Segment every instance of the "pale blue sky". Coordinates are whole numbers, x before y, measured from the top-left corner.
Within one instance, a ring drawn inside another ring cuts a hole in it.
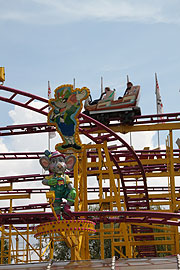
[[[62,84],[73,83],[73,78],[76,78],[76,87],[86,86],[90,89],[93,98],[98,98],[100,91],[100,76],[104,77],[104,86],[109,86],[116,89],[117,96],[122,95],[126,84],[126,75],[128,74],[132,83],[141,85],[141,93],[140,106],[143,114],[156,114],[155,93],[155,84],[154,73],[157,72],[162,100],[164,107],[164,112],[179,112],[180,89],[180,79],[179,75],[180,67],[180,39],[179,35],[180,27],[180,0],[174,0],[65,0],[0,0],[0,8],[1,12],[0,19],[0,66],[5,66],[6,72],[6,80],[5,85],[41,96],[47,97],[47,81],[50,80],[52,89]],[[1,102],[1,107],[5,112],[7,117],[3,118],[1,126],[13,123],[8,114],[8,110],[13,107]]]

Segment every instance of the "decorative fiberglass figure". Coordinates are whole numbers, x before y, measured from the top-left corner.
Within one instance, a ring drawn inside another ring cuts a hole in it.
[[[42,182],[45,186],[46,185],[50,186],[50,190],[55,192],[55,200],[53,204],[54,206],[54,210],[58,216],[61,212],[61,205],[63,197],[67,201],[64,207],[63,208],[63,212],[65,212],[70,209],[70,206],[74,204],[75,199],[76,195],[76,191],[74,187],[72,186],[72,182],[69,177],[69,176],[65,174],[65,171],[68,170],[70,171],[73,170],[76,161],[76,157],[73,155],[65,156],[56,151],[57,152],[52,152],[52,153],[47,150],[44,152],[46,156],[42,156],[39,161],[42,167],[50,172],[50,175],[45,177]]]
[[[49,104],[52,108],[48,114],[48,124],[51,125],[56,126],[56,129],[60,135],[64,143],[60,143],[55,146],[55,149],[60,152],[63,152],[70,148],[76,152],[81,150],[81,143],[79,135],[79,131],[78,129],[79,125],[78,116],[82,108],[82,100],[84,100],[88,97],[89,93],[89,89],[84,87],[80,89],[79,88],[73,89],[73,85],[63,85],[55,89],[55,98],[49,100]]]

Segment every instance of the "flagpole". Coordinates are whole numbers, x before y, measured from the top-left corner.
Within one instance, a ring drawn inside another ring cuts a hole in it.
[[[132,144],[132,135],[130,131],[130,146],[133,147]],[[129,83],[130,82],[129,77],[127,74],[127,83]]]
[[[103,92],[103,77],[101,75],[101,95]]]
[[[158,147],[160,150],[160,137],[159,130],[157,131],[158,133],[157,132],[158,135]]]
[[[48,99],[51,99],[51,94],[50,81],[48,81]],[[50,132],[48,132],[48,149],[50,152]],[[48,108],[48,113],[50,110],[50,105]]]
[[[132,142],[132,135],[130,131],[130,146],[133,147]]]
[[[158,82],[157,77],[157,73],[155,73],[155,77],[156,89],[155,93],[156,95],[156,103],[157,115],[159,113],[158,108],[158,101],[157,88]],[[158,148],[160,148],[160,137],[159,130],[157,131],[158,139]]]

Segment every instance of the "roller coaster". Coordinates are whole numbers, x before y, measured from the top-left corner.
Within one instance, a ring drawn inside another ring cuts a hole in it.
[[[140,92],[140,86],[132,86],[123,97],[119,97],[118,100],[114,100],[115,89],[114,91],[110,90],[112,92],[110,96],[104,99],[100,99],[95,105],[92,101],[91,94],[89,97],[85,102],[85,106],[84,104],[85,109],[84,114],[88,115],[102,123],[106,125],[108,125],[110,121],[114,120],[119,121],[124,124],[133,124],[134,116],[142,115],[141,114],[141,112],[140,107],[138,107]],[[88,100],[91,99],[91,101]]]
[[[16,263],[40,261],[45,261],[45,251],[50,249],[50,258],[53,259],[54,241],[65,241],[71,250],[71,260],[85,260],[90,259],[89,246],[89,240],[100,241],[100,258],[105,259],[105,241],[110,240],[111,252],[112,257],[117,256],[121,258],[139,258],[174,255],[179,253],[179,236],[178,227],[180,223],[179,207],[180,203],[180,188],[175,181],[180,174],[180,149],[173,149],[173,130],[180,130],[180,113],[163,114],[163,124],[160,115],[133,115],[133,125],[126,125],[114,121],[109,123],[108,127],[87,115],[80,113],[79,118],[79,133],[89,139],[91,143],[83,145],[83,150],[77,154],[77,161],[73,173],[69,173],[69,177],[74,179],[74,184],[77,194],[73,211],[69,210],[68,214],[75,224],[84,220],[88,223],[81,223],[81,230],[74,230],[79,225],[72,225],[68,222],[63,224],[65,232],[60,229],[58,221],[52,221],[53,215],[50,209],[50,203],[25,203],[19,206],[13,204],[19,199],[26,199],[32,202],[31,195],[37,194],[41,195],[48,192],[47,188],[37,188],[35,183],[43,179],[43,174],[33,174],[13,176],[0,176],[0,200],[9,200],[9,206],[0,206],[1,242],[1,265],[7,260],[9,264],[13,261]],[[45,119],[44,123],[25,124],[0,127],[0,136],[4,137],[9,136],[44,133],[55,131],[54,127],[47,124],[46,119],[48,112],[48,100],[22,91],[0,85],[0,100],[35,112],[44,115]],[[142,150],[134,150],[119,134],[139,132],[140,136],[142,131],[156,131],[165,130],[169,131],[166,141],[166,149],[150,149],[146,147]],[[43,152],[28,152],[0,153],[0,159],[2,164],[8,160],[16,161],[21,160],[38,160],[43,154]],[[34,183],[34,188],[14,188],[15,183],[29,183]],[[154,177],[156,182],[161,178],[167,178],[167,184],[163,186],[152,185]],[[48,221],[53,229],[47,237],[46,233],[49,227],[42,226]],[[38,236],[38,248],[32,244],[32,236]],[[45,234],[49,242],[44,250],[42,243]],[[89,184],[92,178],[96,179],[97,187]],[[90,206],[95,206],[98,211],[91,211]],[[92,223],[99,224],[95,232]],[[8,244],[8,253],[4,247],[6,240]],[[34,105],[37,100],[41,104],[38,108]],[[24,245],[20,247],[20,241]]]

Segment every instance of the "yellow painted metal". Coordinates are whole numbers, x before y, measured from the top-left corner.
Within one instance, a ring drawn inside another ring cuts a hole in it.
[[[50,205],[51,204],[54,202],[55,198],[55,192],[53,191],[50,191],[46,192],[46,197]]]
[[[28,259],[29,251],[29,224],[27,224],[27,235],[26,242],[27,240],[26,245],[26,263],[28,263],[29,257]]]
[[[4,229],[4,228],[3,224],[1,228],[0,226],[0,231],[6,235],[8,235],[8,231],[7,233]],[[1,213],[0,212],[0,214],[1,214]]]
[[[54,259],[53,258],[54,248],[54,233],[50,233],[50,240],[51,238],[50,245],[50,260]]]
[[[170,203],[171,205],[171,211],[174,212],[176,208],[176,203],[175,190],[175,186],[174,171],[173,154],[173,146],[172,131],[170,131],[169,134],[169,138],[167,140],[167,146],[166,144],[167,150],[167,154],[168,160],[167,167],[169,172],[170,178],[171,199]]]
[[[12,186],[2,186],[1,188],[0,186],[0,191],[11,191],[12,190]]]
[[[82,211],[88,211],[87,196],[87,176],[86,157],[87,157],[86,153],[86,149],[84,146],[84,150],[82,156],[82,178],[83,182],[82,191],[83,189],[82,198],[83,198]]]
[[[5,68],[4,67],[0,67],[0,82],[4,82],[5,80]]]
[[[27,240],[22,234],[21,232],[17,230],[17,229],[13,224],[12,226],[13,228],[22,238],[32,249],[38,256],[40,259],[40,255],[36,250]]]
[[[11,195],[0,195],[0,200],[5,200],[20,199],[30,199],[30,194],[18,195],[15,194]]]
[[[113,164],[110,159],[107,144],[105,143],[101,145],[92,144],[83,146],[83,152],[76,154],[77,158],[77,162],[74,169],[74,185],[78,194],[75,201],[75,211],[87,211],[89,207],[93,204],[100,208],[100,210],[120,210],[125,209],[124,198],[120,190],[119,174],[114,174],[112,169]],[[113,256],[117,254],[121,257],[136,257],[137,255],[135,248],[139,245],[155,245],[159,246],[163,244],[166,248],[164,251],[158,250],[158,254],[164,254],[171,255],[179,253],[179,233],[177,228],[170,226],[165,226],[161,227],[157,225],[143,224],[140,226],[151,227],[154,231],[152,234],[148,233],[148,235],[154,235],[155,241],[140,242],[134,241],[135,234],[131,232],[131,224],[126,224],[122,223],[119,227],[114,227],[112,223],[107,227],[101,223],[100,227],[97,231],[97,235],[89,234],[87,230],[82,231],[72,230],[66,231],[68,226],[64,227],[64,231],[60,231],[59,239],[66,242],[71,249],[72,257],[73,260],[90,259],[88,245],[89,239],[101,240],[101,258],[104,258],[104,241],[110,239]],[[173,130],[180,130],[180,123],[156,124],[147,126],[143,125],[131,126],[124,126],[114,127],[114,131],[123,133],[141,131],[169,130],[168,142],[166,152],[166,158],[141,159],[142,165],[168,164],[168,172],[146,173],[146,177],[151,181],[152,185],[159,177],[169,177],[170,189],[166,192],[160,192],[156,194],[149,194],[150,206],[155,207],[159,206],[158,211],[165,211],[169,207],[168,211],[177,211],[180,207],[180,203],[176,200],[180,198],[180,192],[175,191],[175,177],[180,175],[180,171],[174,171],[174,164],[179,162],[178,158],[173,157]],[[39,254],[38,259],[41,262],[46,251],[42,252],[40,244],[39,252],[34,250],[28,243],[30,239],[29,235],[34,233],[27,226],[27,231],[21,233],[18,231],[13,232],[11,228],[7,231],[1,226],[1,251],[3,251],[3,245],[4,241],[15,237],[16,245],[16,250],[14,250],[14,256],[8,254],[8,260],[13,257],[16,263],[21,262],[29,262],[31,259],[27,252],[31,250],[32,251]],[[99,189],[98,198],[91,198],[87,192],[87,181],[90,181],[91,177],[96,178]],[[53,253],[54,243],[58,238],[53,231],[50,235],[50,242],[46,249],[50,247],[50,256],[52,259]],[[10,211],[12,211],[12,200],[22,198],[26,198],[27,194],[22,195],[16,195],[0,196],[0,199],[7,199],[11,200],[11,204]],[[87,158],[86,151],[96,151],[97,157],[91,160]],[[19,248],[19,234],[26,243],[24,249]],[[120,166],[135,166],[136,162],[123,162]],[[103,185],[104,181],[110,188],[110,193],[103,191]],[[5,258],[5,253],[1,252],[1,264]],[[12,245],[9,244],[9,253],[13,253]],[[52,205],[53,199],[52,194],[48,200]],[[41,241],[43,234],[39,234],[38,239]],[[23,251],[24,259],[20,254],[20,250]],[[61,228],[55,225],[57,232]],[[11,185],[7,190],[13,190]],[[101,156],[104,151],[105,159]],[[4,187],[0,187],[0,190],[4,190]],[[123,249],[126,248],[126,256]],[[135,178],[141,177],[136,175]],[[164,207],[165,205],[165,209],[160,209]],[[169,246],[171,249],[167,250]]]
[[[121,211],[121,207],[122,207],[121,203],[119,199],[119,196],[117,188],[115,182],[115,180],[112,167],[108,149],[107,147],[107,143],[105,141],[104,146],[105,144],[104,150],[108,166],[108,169],[110,177],[110,187],[111,187],[113,192],[113,196],[115,197],[116,202],[116,206],[119,211]],[[128,237],[127,226],[125,223],[121,223],[120,226],[120,228],[122,228],[124,236],[125,242],[126,251],[126,255],[128,258],[132,258],[131,250],[130,246],[130,242]]]
[[[58,218],[55,211],[53,205],[54,200],[55,202],[55,191],[48,191],[50,192],[46,192],[46,197],[49,203],[52,210],[53,214],[57,221],[58,221]]]
[[[75,154],[76,158],[76,162],[74,168],[74,187],[76,191],[76,196],[74,206],[75,211],[78,211],[78,206],[79,190],[78,188],[79,184],[79,180],[80,180],[78,171],[78,167],[79,163],[78,154]]]
[[[1,229],[1,264],[4,264],[4,226],[2,226]]]
[[[19,238],[17,233],[16,238],[16,256],[15,260],[16,264],[18,263],[19,251]]]
[[[83,196],[84,196],[82,192],[84,183],[83,178],[83,174],[82,157],[82,152],[78,157],[78,162],[76,164],[74,169],[75,173],[76,179],[74,179],[75,186],[77,193],[77,195],[75,201],[75,211],[83,211],[84,207],[83,202]]]
[[[170,172],[169,176],[170,182],[170,195],[171,193],[170,208],[171,212],[175,212],[177,208],[176,200],[175,185],[174,165],[173,158],[173,139],[172,130],[169,131],[169,136],[166,141],[167,155],[167,156],[169,160],[168,161],[167,167],[169,172]],[[179,244],[179,236],[178,229],[176,226],[174,229],[174,239],[175,247],[174,245],[175,250],[175,254],[179,254],[180,249]]]
[[[95,223],[91,221],[85,220],[57,220],[59,221],[54,221],[41,224],[36,227],[35,228],[35,237],[38,238],[39,238],[39,236],[45,235],[51,233],[57,233],[66,232],[66,235],[72,236],[74,233],[81,234],[86,231],[91,232],[95,232],[94,225],[95,227]]]
[[[103,197],[102,180],[102,172],[101,168],[103,163],[101,152],[101,148],[97,148],[98,152],[99,161],[96,163],[99,169],[98,179],[99,187],[99,205],[101,205],[103,201]],[[101,221],[100,226],[100,243],[101,255],[101,259],[104,259],[104,232],[102,230],[104,227],[104,225]]]
[[[100,202],[101,208],[101,210],[106,209],[106,210],[110,209],[110,204],[113,203],[113,205],[117,207],[116,202],[117,201],[113,195],[113,199],[111,195],[107,197],[106,196],[102,203],[101,200],[102,202],[101,189],[102,191],[101,179],[110,179],[109,172],[104,171],[103,169],[98,167],[98,162],[96,161],[97,162],[92,162],[87,164],[88,171],[88,175],[93,174],[94,172],[98,175],[99,193],[99,199],[94,199],[88,200],[88,203],[92,203],[97,204]],[[162,200],[158,202],[154,201],[154,199],[168,198],[172,195],[169,193],[165,194],[161,193],[163,194],[151,194],[149,195],[150,199],[150,204],[151,206],[156,205],[169,204],[165,201],[163,202]],[[167,161],[167,159],[157,159],[155,160],[144,160],[143,163],[146,164],[165,164]],[[107,238],[112,239],[113,234],[106,236],[104,234],[104,239],[109,239]],[[130,256],[134,256],[133,253],[135,254],[131,246],[129,250],[133,254]],[[91,167],[95,167],[96,165],[96,171],[92,171],[92,174],[91,171]],[[119,201],[123,200],[123,196],[120,196],[120,192],[119,195]],[[101,226],[100,230],[101,234],[105,230]],[[129,166],[129,163],[124,163],[121,165]],[[107,161],[106,161],[104,166],[108,167]],[[179,193],[176,192],[176,197],[179,197]],[[113,175],[115,176],[113,177],[118,179],[118,175]],[[119,246],[123,245],[122,241],[119,245]],[[112,167],[112,163],[108,163],[111,165],[108,165]],[[158,245],[162,244],[160,240]],[[110,186],[110,190],[112,186],[112,184],[111,183]],[[172,254],[173,253],[168,251],[168,253]],[[142,225],[146,226],[146,223]],[[171,239],[173,235],[171,233]],[[175,162],[175,159],[172,160]],[[173,246],[170,242],[168,243],[172,245]],[[167,233],[163,233],[164,235]],[[128,234],[129,236],[130,238],[130,234]],[[136,163],[132,164],[135,165],[135,164]],[[154,174],[151,175],[154,176]],[[170,234],[166,235],[169,236],[169,235]],[[119,190],[119,185],[118,188]],[[159,210],[162,211],[164,210]]]
[[[80,253],[81,255],[83,248],[87,246],[87,243],[86,245],[82,247],[83,240],[85,241],[88,237],[84,237],[87,232],[91,233],[95,232],[94,226],[96,224],[90,221],[82,220],[57,220],[59,221],[54,221],[46,223],[40,225],[35,228],[35,237],[38,238],[44,235],[50,234],[51,243],[50,246],[50,258],[53,258],[53,253],[55,236],[54,238],[53,234],[57,234],[57,233],[63,236],[63,238],[71,249],[71,255],[73,260],[80,260],[84,258],[82,257],[86,257],[83,253],[81,258]],[[87,252],[86,250],[85,255]],[[89,250],[88,253],[89,255]]]
[[[42,254],[42,237],[40,237],[39,240],[39,247],[40,261],[43,260],[41,259],[43,255]]]
[[[173,232],[173,228],[172,226],[168,226],[162,225],[164,226],[158,225],[152,225],[144,223],[138,224],[140,223],[132,223],[132,225],[144,226],[143,227],[145,226],[149,228],[155,229],[154,235],[156,235],[156,231],[159,230],[165,231],[164,232],[165,235],[167,233],[165,233],[166,231],[169,235],[171,231],[172,232]],[[147,234],[150,235],[150,233]],[[157,233],[160,234],[162,233]]]
[[[43,257],[45,253],[51,244],[52,240],[50,240],[48,244],[41,255],[39,256]],[[42,239],[42,237],[39,238]]]
[[[142,124],[134,125],[111,125],[110,128],[115,132],[124,134],[128,133],[148,131],[168,130],[179,130],[180,128],[180,123],[178,122],[174,123],[166,123],[150,124],[148,125],[144,124],[140,125]],[[95,134],[100,132],[105,134],[106,132],[105,130],[101,129],[97,131],[91,131],[91,126],[89,129],[89,132]],[[88,131],[88,128],[87,129]]]
[[[152,241],[133,241],[135,242],[131,241],[130,244],[132,246],[142,246],[146,245],[144,246],[159,245],[163,245],[161,244],[166,245],[172,245],[174,244],[174,240],[163,240],[163,243],[162,240],[154,240]]]
[[[82,243],[80,247],[80,252],[81,258],[85,260],[89,260],[90,259],[89,244],[89,233],[87,232],[86,231],[84,236],[85,237],[81,236],[82,240]]]
[[[12,225],[9,225],[9,237],[8,242],[9,240],[8,247],[8,264],[12,263],[11,262],[11,252],[12,238]],[[10,199],[10,204],[9,213],[12,213],[12,199]]]
[[[87,156],[86,149],[86,145],[83,145],[83,151],[79,156],[80,163],[78,162],[76,167],[75,168],[75,172],[77,176],[78,176],[76,181],[75,182],[75,187],[79,196],[76,197],[75,206],[75,210],[78,211],[88,211],[87,196],[87,169],[86,164],[87,166],[86,159],[86,154]],[[82,234],[77,241],[77,246],[73,252],[74,259],[77,258],[78,250],[80,255],[81,259],[89,259],[89,235],[88,233],[84,233],[82,237]]]

